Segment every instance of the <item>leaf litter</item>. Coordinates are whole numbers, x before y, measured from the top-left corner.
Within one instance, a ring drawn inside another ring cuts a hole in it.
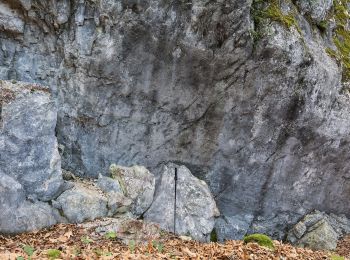
[[[13,236],[0,236],[0,260],[41,259],[55,259],[59,260],[78,259],[101,259],[105,260],[112,259],[208,259],[255,260],[259,259],[270,260],[287,260],[291,259],[300,260],[300,259],[311,260],[332,259],[331,256],[335,253],[348,257],[350,256],[350,236],[343,239],[338,246],[337,252],[314,251],[310,249],[298,248],[278,241],[274,241],[275,250],[262,247],[255,243],[244,244],[243,241],[227,241],[224,243],[202,243],[191,240],[184,240],[171,234],[164,234],[158,241],[145,241],[142,243],[131,241],[127,245],[118,239],[118,234],[114,234],[109,236],[94,236],[92,230],[88,228],[72,224],[59,224],[49,228],[45,229]]]

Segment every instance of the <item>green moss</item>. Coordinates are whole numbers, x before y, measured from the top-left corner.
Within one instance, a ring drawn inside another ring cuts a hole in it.
[[[157,249],[158,252],[161,253],[164,251],[164,244],[158,241],[152,241],[152,246],[156,249]]]
[[[60,251],[56,249],[48,249],[46,253],[49,259],[53,259],[51,260],[59,258],[61,254],[61,251]]]
[[[320,22],[316,24],[316,25],[321,32],[325,32],[326,31],[328,26],[328,22],[326,21],[320,21]]]
[[[341,256],[337,255],[332,255],[331,258],[331,260],[345,260],[345,258]]]
[[[326,52],[333,58],[340,62],[343,68],[343,72],[342,79],[344,81],[350,81],[350,32],[347,28],[347,24],[350,18],[350,16],[347,10],[347,4],[350,3],[350,0],[335,0],[334,3],[333,17],[336,23],[336,27],[333,38],[333,41],[337,49],[333,50],[329,48],[326,49]]]
[[[295,18],[293,14],[292,13],[286,14],[288,15],[283,14],[279,5],[277,4],[279,3],[271,3],[265,12],[266,17],[272,20],[273,21],[279,22],[288,28],[290,28],[293,26],[298,29],[299,27]]]
[[[210,236],[210,241],[213,242],[217,242],[218,241],[217,237],[217,233],[215,228],[214,228],[211,233]]]
[[[88,236],[83,236],[85,237],[81,237],[81,242],[83,242],[85,244],[89,244],[93,242],[93,240]]]
[[[268,21],[274,21],[279,23],[289,29],[293,27],[297,29],[300,34],[301,30],[295,17],[297,12],[296,9],[286,14],[281,11],[280,1],[276,0],[254,0],[252,7],[252,14],[255,25],[259,29],[252,34],[255,40],[258,36],[262,36],[260,30],[261,25]],[[293,6],[292,1],[291,4]]]
[[[105,236],[107,239],[111,239],[112,240],[117,238],[117,233],[114,231],[108,231],[105,235]]]
[[[329,56],[333,58],[337,58],[338,56],[338,55],[337,51],[334,50],[330,48],[326,48],[326,51]]]
[[[346,27],[345,26],[349,18],[350,18],[346,5],[349,1],[347,0],[335,0],[334,3],[334,17],[338,26]]]
[[[31,259],[31,257],[34,253],[35,250],[32,246],[26,245],[23,246],[23,251],[28,255],[28,259]]]
[[[130,240],[129,243],[129,249],[132,254],[135,252],[136,246],[136,242],[134,240]]]
[[[102,257],[107,256],[112,256],[113,254],[111,252],[105,251],[101,249],[95,249],[94,252],[97,256],[103,258],[101,259],[105,259]]]
[[[266,247],[270,249],[274,249],[274,245],[272,240],[268,236],[261,234],[253,234],[251,235],[245,236],[243,241],[244,241],[245,244],[253,242],[257,243],[261,246]]]

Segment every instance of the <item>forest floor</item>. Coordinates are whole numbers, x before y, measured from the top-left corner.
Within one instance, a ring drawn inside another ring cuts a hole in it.
[[[238,259],[249,260],[262,259],[266,260],[303,259],[313,260],[328,259],[333,259],[337,260],[346,259],[341,257],[337,258],[336,254],[348,257],[350,257],[350,236],[343,239],[339,244],[336,252],[313,251],[309,249],[297,248],[287,244],[284,244],[278,241],[274,241],[275,250],[268,249],[260,246],[254,243],[245,244],[241,241],[227,241],[223,244],[217,243],[201,243],[191,240],[185,240],[175,236],[168,234],[156,241],[150,241],[143,244],[136,244],[132,239],[127,246],[123,243],[113,234],[97,237],[91,235],[91,230],[76,225],[68,224],[61,224],[39,231],[8,237],[0,236],[0,260],[47,259]]]

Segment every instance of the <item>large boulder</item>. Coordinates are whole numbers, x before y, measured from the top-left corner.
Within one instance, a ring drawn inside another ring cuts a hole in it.
[[[110,173],[113,179],[117,180],[124,195],[126,197],[133,201],[130,211],[136,216],[141,216],[150,206],[153,200],[154,193],[155,189],[155,179],[154,175],[150,172],[143,166],[136,166],[128,167],[118,166],[113,163],[110,167]]]
[[[0,81],[0,233],[15,233],[27,231],[52,225],[59,221],[63,221],[58,212],[45,202],[57,197],[66,187],[61,175],[60,158],[57,148],[57,141],[55,136],[56,114],[55,106],[48,89],[34,84],[30,84]]]
[[[174,231],[174,215],[175,187],[174,172],[177,167],[178,173],[176,196],[176,228],[175,233],[183,235],[188,234],[195,239],[202,241],[206,241],[214,226],[215,218],[219,216],[219,211],[207,185],[204,181],[200,180],[192,175],[188,168],[169,163],[164,168],[159,185],[156,192],[154,200],[150,208],[144,215],[144,219],[158,224],[164,229],[170,231]]]
[[[0,105],[1,109],[0,132],[0,139],[2,143],[0,146],[0,163],[2,171],[7,174],[18,180],[26,191],[26,195],[42,201],[48,201],[54,198],[64,190],[64,182],[62,178],[61,163],[55,131],[57,114],[54,101],[52,100],[49,89],[35,84],[30,84],[20,83],[14,84],[7,81],[0,81]]]
[[[62,193],[53,203],[54,207],[62,211],[62,214],[67,218],[69,222],[74,223],[80,223],[87,220],[94,220],[94,219],[107,216],[108,212],[107,204],[107,200],[103,193],[102,193],[92,185],[88,185],[78,182],[72,183],[73,187],[70,189]]]
[[[302,247],[308,247],[317,250],[335,250],[336,248],[338,239],[345,234],[350,233],[350,220],[344,216],[339,216],[332,214],[329,215],[323,212],[315,210],[313,213],[308,214],[289,230],[287,237],[287,241],[295,245]]]

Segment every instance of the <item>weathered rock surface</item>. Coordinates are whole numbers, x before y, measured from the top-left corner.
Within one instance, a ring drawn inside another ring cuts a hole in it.
[[[1,156],[0,160],[2,172],[11,176],[20,182],[26,192],[26,195],[44,201],[48,201],[58,195],[64,189],[64,183],[62,179],[60,157],[57,147],[57,140],[55,136],[55,130],[57,115],[55,106],[48,89],[38,85],[18,83],[14,84],[4,81],[0,81],[1,123],[0,135],[1,141],[0,152]]]
[[[136,216],[141,216],[150,206],[153,200],[154,193],[155,189],[155,178],[153,174],[148,171],[145,167],[141,166],[126,167],[118,166],[113,163],[110,167],[110,173],[113,179],[117,180],[123,195],[128,198],[132,201],[130,212]]]
[[[24,22],[20,15],[14,10],[9,7],[6,3],[0,3],[0,22],[2,30],[16,34],[20,34],[24,32]]]
[[[59,195],[66,188],[61,175],[60,158],[57,148],[57,141],[55,136],[56,114],[54,103],[47,88],[35,84],[13,83],[0,80],[0,233],[17,233],[49,226],[63,220],[57,211],[51,208],[50,204],[44,203]]]
[[[314,225],[310,231],[304,235],[304,237],[299,240],[297,244],[299,246],[307,247],[318,250],[335,250],[337,245],[337,243],[339,236],[328,222],[323,220]]]
[[[288,232],[287,241],[298,246],[304,247],[308,247],[317,250],[335,250],[339,238],[345,234],[348,234],[350,231],[350,220],[343,216],[338,216],[333,214],[329,215],[317,210],[307,215],[300,221]]]
[[[321,21],[325,20],[326,17],[330,9],[332,8],[333,4],[333,0],[311,0],[313,1],[307,0],[297,0],[296,2],[301,11],[302,15],[310,15],[312,19],[313,19],[317,22],[321,22]]]
[[[107,204],[107,200],[103,193],[96,189],[92,186],[84,186],[82,183],[76,182],[72,188],[64,192],[55,200],[53,205],[58,209],[62,210],[63,215],[67,218],[69,222],[74,223],[81,223],[81,222],[107,216],[108,212]]]
[[[38,201],[34,202],[26,200],[26,194],[23,186],[12,177],[2,173],[0,169],[0,233],[12,234],[39,229],[53,225],[59,222],[63,222],[64,220],[57,211],[53,209],[46,203]]]
[[[177,192],[176,199],[176,233],[182,235],[188,234],[192,237],[197,240],[205,241],[209,239],[209,235],[213,229],[215,222],[215,218],[220,215],[215,202],[206,183],[193,176],[189,170],[184,166],[180,166],[173,164],[167,164],[164,168],[158,188],[153,202],[150,208],[144,215],[144,220],[157,223],[164,229],[170,231],[174,231],[174,211],[175,189],[174,171],[176,166],[178,169]]]
[[[331,6],[331,0],[297,1],[298,9],[291,2],[281,0],[285,10],[293,10],[300,28],[287,28],[278,22],[268,21],[265,29],[256,26],[252,12],[252,1],[238,0],[211,1],[207,0],[178,1],[152,0],[141,1],[127,0],[119,1],[101,0],[95,1],[61,0],[46,1],[2,0],[0,16],[0,78],[42,83],[51,86],[59,107],[57,133],[62,149],[63,167],[82,176],[96,176],[100,173],[107,173],[109,165],[114,162],[121,165],[144,165],[154,173],[158,173],[161,163],[171,161],[186,165],[196,176],[206,180],[216,199],[222,217],[215,223],[219,239],[240,238],[247,232],[263,232],[279,239],[284,237],[286,228],[314,209],[350,216],[348,201],[350,190],[349,160],[350,150],[350,101],[346,84],[341,83],[341,68],[324,50],[333,44],[332,32],[323,33],[306,18],[311,15],[315,21],[322,19]]]
[[[125,196],[119,183],[117,180],[107,177],[102,176],[100,175],[97,181],[97,185],[106,195],[108,202],[109,214],[107,215],[112,216],[117,213],[130,212],[133,202],[134,201],[130,198]]]

